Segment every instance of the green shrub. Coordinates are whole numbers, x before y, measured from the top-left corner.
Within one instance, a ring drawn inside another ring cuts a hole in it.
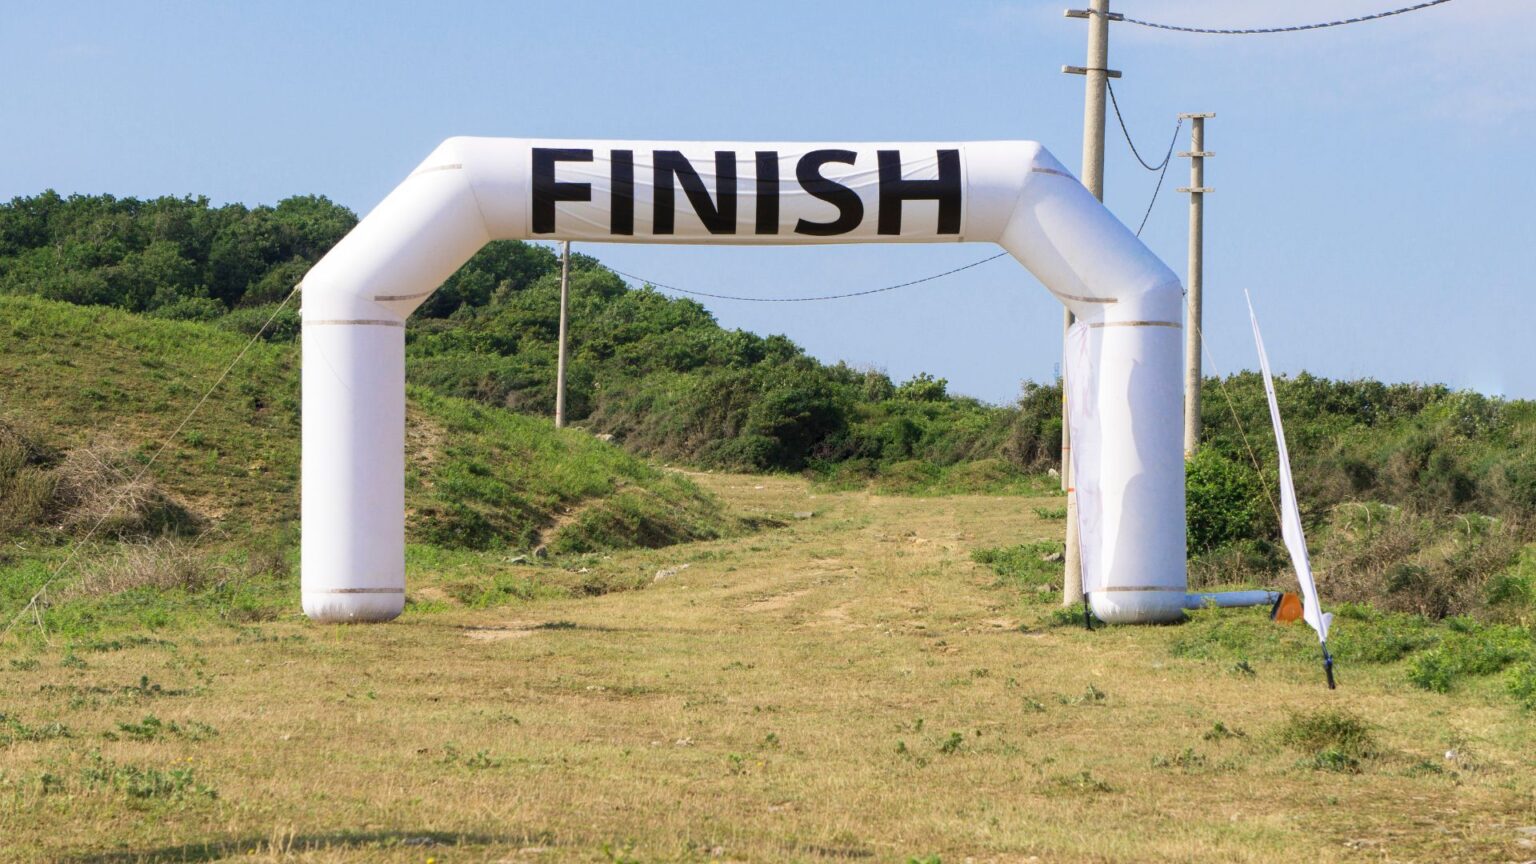
[[[35,439],[22,433],[4,422],[0,422],[0,503],[0,534],[33,529],[43,524],[55,502],[56,478],[49,470],[51,458],[49,452]]]
[[[925,372],[921,372],[902,384],[896,389],[895,398],[912,401],[927,402],[934,402],[943,401],[947,396],[947,379],[933,377]]]
[[[1522,548],[1516,561],[1507,568],[1489,578],[1485,590],[1485,597],[1488,604],[1517,615],[1524,613],[1529,614],[1536,605],[1536,544],[1527,544]]]
[[[1447,632],[1436,647],[1412,659],[1407,675],[1411,682],[1424,689],[1442,693],[1449,692],[1460,677],[1484,677],[1498,673],[1517,661],[1536,656],[1536,649],[1529,631],[1520,628],[1498,625],[1484,626],[1465,619],[1452,619]]]
[[[1471,614],[1486,614],[1493,596],[1516,601],[1523,581],[1517,560],[1530,535],[1523,523],[1488,518],[1479,514],[1425,514],[1373,504],[1334,507],[1320,534],[1319,559],[1326,562],[1329,596],[1338,600],[1372,604],[1387,610],[1413,613],[1434,619]],[[1494,611],[1497,616],[1517,619],[1526,610],[1517,602]],[[1503,582],[1502,593],[1492,593]]]
[[[1457,673],[1453,659],[1443,652],[1434,650],[1415,657],[1410,664],[1407,676],[1410,682],[1421,688],[1435,692],[1444,693],[1449,691]]]
[[[1188,566],[1188,580],[1191,588],[1204,589],[1236,584],[1258,585],[1275,584],[1277,579],[1284,579],[1288,582],[1294,578],[1281,572],[1289,569],[1289,560],[1283,546],[1268,539],[1247,539],[1228,543],[1191,557]]]
[[[1513,669],[1507,681],[1507,687],[1511,695],[1527,710],[1536,710],[1536,662],[1527,662]]]
[[[679,543],[716,538],[726,533],[728,527],[724,520],[701,518],[684,507],[650,493],[638,491],[622,491],[584,510],[578,518],[560,530],[551,544],[551,551],[566,553],[586,553],[633,547],[658,548]]]
[[[227,312],[216,320],[219,327],[253,338],[260,332],[263,341],[277,343],[291,343],[299,338],[301,327],[301,319],[297,301],[293,300],[280,310],[275,303],[237,309]]]
[[[1214,448],[1201,448],[1186,464],[1186,513],[1188,542],[1191,552],[1202,553],[1233,542],[1257,539],[1272,533],[1278,526],[1264,528],[1266,515],[1273,522],[1272,513],[1259,477],[1253,469],[1223,455]]]
[[[1354,617],[1349,626],[1336,627],[1330,631],[1329,645],[1332,653],[1341,663],[1389,664],[1400,661],[1437,644],[1439,637],[1432,623],[1419,616],[1399,613],[1385,614],[1373,612],[1370,617]],[[1362,616],[1362,608],[1357,604],[1344,607],[1351,611],[1352,616]]]

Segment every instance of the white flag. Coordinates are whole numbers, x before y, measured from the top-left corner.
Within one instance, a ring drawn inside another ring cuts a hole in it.
[[[1282,536],[1296,572],[1304,604],[1303,618],[1318,633],[1320,641],[1326,643],[1329,626],[1333,616],[1321,611],[1296,498],[1287,445],[1270,369],[1259,327],[1252,303],[1245,291],[1276,440],[1281,500],[1281,524]]]

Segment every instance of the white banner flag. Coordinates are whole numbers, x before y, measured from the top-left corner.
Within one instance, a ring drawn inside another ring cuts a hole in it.
[[[1265,388],[1276,440],[1281,498],[1281,526],[1284,543],[1292,560],[1299,583],[1304,605],[1303,619],[1318,633],[1320,641],[1326,643],[1332,615],[1321,611],[1296,498],[1286,440],[1271,373],[1262,337],[1252,303],[1245,290]]]

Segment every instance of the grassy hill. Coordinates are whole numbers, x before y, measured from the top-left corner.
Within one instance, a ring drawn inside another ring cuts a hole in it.
[[[1014,405],[991,405],[949,393],[945,380],[922,374],[899,384],[880,372],[821,362],[785,337],[724,329],[699,303],[632,287],[588,255],[573,259],[569,416],[633,453],[707,469],[808,472],[825,491],[867,489],[886,494],[1035,494],[1054,488],[1061,429],[1059,385],[1024,382]],[[1527,620],[1536,601],[1530,542],[1536,539],[1536,403],[1493,398],[1430,384],[1326,380],[1305,373],[1277,381],[1305,521],[1332,597],[1435,618],[1470,615],[1496,621]],[[356,223],[353,214],[321,197],[293,197],[271,207],[211,206],[205,199],[124,199],[46,194],[0,204],[0,296],[36,296],[130,311],[147,319],[202,322],[198,330],[144,328],[99,351],[73,324],[16,373],[9,404],[66,425],[78,414],[87,428],[154,432],[220,367],[213,352],[197,352],[159,368],[167,340],[253,334],[304,270]],[[482,249],[416,312],[406,334],[412,401],[411,537],[438,545],[479,550],[534,544],[571,552],[686,539],[711,520],[685,490],[608,482],[642,466],[585,471],[583,461],[620,458],[611,449],[546,459],[529,434],[552,412],[558,305],[558,262],[548,247],[498,241]],[[1194,584],[1289,584],[1274,497],[1275,454],[1262,387],[1254,374],[1205,381],[1203,447],[1187,467],[1188,534]],[[273,524],[291,520],[293,461],[259,438],[292,423],[291,391],[261,383],[260,375],[292,382],[291,360],[299,329],[296,311],[287,309],[252,360],[255,377],[231,381],[225,416],[245,421],[189,432],[160,467],[184,508],[151,507],[141,521]],[[114,437],[74,442],[67,427],[47,447],[84,450],[79,458],[46,457],[71,476],[146,455]],[[555,469],[566,472],[555,489],[542,485]],[[608,495],[602,508],[581,506],[599,492]],[[507,476],[518,464],[531,466],[526,477]]]
[[[0,531],[12,539],[0,557],[0,597],[14,610],[39,581],[39,574],[104,516],[98,540],[152,547],[164,571],[193,546],[238,559],[245,568],[256,558],[272,589],[288,583],[298,509],[299,423],[298,356],[296,343],[256,344],[137,484],[128,483],[247,341],[239,334],[204,323],[156,320],[111,309],[0,295],[0,379],[5,390],[0,409]],[[474,554],[501,559],[540,546],[557,555],[601,552],[633,546],[655,547],[730,534],[743,526],[685,477],[657,468],[582,431],[554,429],[550,422],[412,387],[408,405],[407,538],[419,558]],[[95,557],[117,554],[109,542],[79,565],[92,572]]]
[[[1059,390],[1028,383],[1018,406],[993,406],[947,393],[945,380],[922,375],[899,385],[881,372],[821,363],[786,337],[723,329],[699,303],[633,288],[590,256],[577,254],[572,261],[572,332],[567,409],[573,421],[612,436],[634,452],[716,468],[783,470],[836,467],[843,480],[870,478],[884,465],[915,459],[943,467],[981,459],[997,460],[990,473],[1016,481],[1027,472],[1045,472],[1059,451]],[[240,332],[253,332],[305,271],[356,223],[356,215],[320,196],[294,196],[272,206],[212,205],[205,199],[60,195],[49,192],[0,204],[0,292],[114,307],[162,319],[209,321]],[[558,261],[546,246],[496,241],[479,252],[419,308],[407,333],[412,381],[442,393],[545,417],[552,413],[558,306]],[[271,342],[297,338],[297,315],[291,310],[280,318]]]

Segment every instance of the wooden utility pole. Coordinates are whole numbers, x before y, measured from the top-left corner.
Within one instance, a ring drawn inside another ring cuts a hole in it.
[[[565,425],[565,406],[568,342],[569,271],[570,261],[570,241],[562,241],[562,254],[560,292],[558,338],[557,379],[557,387],[555,409],[555,426],[562,429]]]
[[[1090,8],[1085,10],[1065,10],[1066,17],[1088,19],[1087,67],[1063,66],[1063,73],[1085,75],[1084,132],[1081,181],[1098,200],[1103,201],[1103,176],[1107,78],[1120,78],[1120,72],[1108,69],[1108,23],[1122,17],[1109,11],[1109,0],[1090,0]],[[1067,510],[1064,566],[1063,605],[1070,606],[1083,601],[1076,492],[1073,477],[1066,395],[1068,390],[1065,337],[1073,322],[1071,310],[1064,310],[1064,346],[1061,383],[1063,390],[1061,472],[1063,487],[1067,494]]]
[[[1184,449],[1186,459],[1192,457],[1198,448],[1201,434],[1203,251],[1203,195],[1214,190],[1204,185],[1204,158],[1216,155],[1204,149],[1204,124],[1206,119],[1214,117],[1215,113],[1183,113],[1179,118],[1191,120],[1191,150],[1177,155],[1191,159],[1190,185],[1177,191],[1190,193],[1189,238],[1187,292]]]

